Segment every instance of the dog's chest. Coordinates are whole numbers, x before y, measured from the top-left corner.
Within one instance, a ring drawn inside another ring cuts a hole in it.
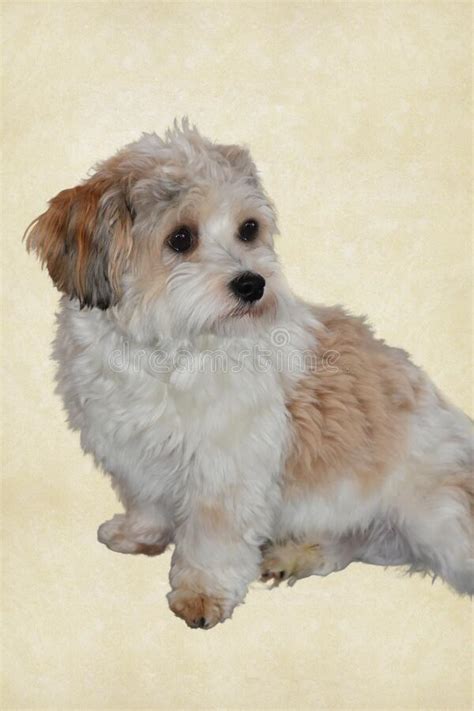
[[[93,453],[97,461],[108,471],[121,478],[130,476],[132,470],[138,478],[150,480],[159,477],[165,486],[174,487],[180,477],[193,475],[195,479],[213,485],[220,480],[231,482],[250,480],[265,485],[279,476],[288,440],[288,421],[281,375],[274,367],[255,369],[253,364],[239,362],[232,356],[222,358],[222,354],[187,353],[185,358],[167,358],[165,364],[155,351],[119,344],[113,337],[97,339],[97,333],[81,332],[81,344],[88,340],[86,348],[71,347],[77,342],[77,327],[73,334],[69,325],[61,324],[56,345],[56,358],[59,363],[58,387],[67,408],[72,425],[81,431],[81,439],[84,449]]]
[[[276,476],[279,472],[288,436],[288,420],[283,389],[277,372],[270,368],[265,372],[256,372],[252,367],[236,366],[232,359],[216,363],[212,361],[204,363],[198,353],[193,364],[171,371],[167,385],[167,401],[169,413],[175,424],[175,434],[181,441],[180,456],[183,462],[189,463],[189,468],[200,476],[219,471],[226,477],[243,479],[259,475],[263,481]]]

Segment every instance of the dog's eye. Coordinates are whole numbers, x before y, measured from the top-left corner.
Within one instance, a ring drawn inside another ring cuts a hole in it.
[[[258,231],[259,226],[257,221],[253,219],[250,219],[241,224],[238,235],[241,240],[247,242],[253,241],[257,237]]]
[[[179,228],[168,237],[167,242],[170,248],[176,252],[181,253],[188,251],[194,246],[194,238],[193,234],[189,228],[185,226]]]

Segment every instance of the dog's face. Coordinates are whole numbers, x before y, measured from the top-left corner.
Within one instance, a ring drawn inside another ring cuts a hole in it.
[[[287,292],[272,245],[276,227],[274,210],[262,187],[254,165],[247,151],[237,146],[218,146],[203,138],[184,123],[182,129],[175,128],[162,140],[155,135],[146,135],[100,166],[90,179],[76,188],[62,192],[51,201],[49,209],[32,224],[28,238],[28,247],[36,250],[58,288],[85,306],[110,309],[148,340],[162,333],[184,337],[205,333],[233,333],[271,319]]]

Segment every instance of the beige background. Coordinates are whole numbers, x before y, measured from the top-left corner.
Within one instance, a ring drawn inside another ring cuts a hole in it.
[[[277,244],[292,286],[312,301],[343,302],[357,312],[367,312],[380,335],[410,351],[455,402],[472,413],[470,385],[471,267],[470,230],[470,93],[471,5],[461,2],[134,3],[10,3],[4,5],[4,144],[5,155],[3,263],[4,287],[4,594],[4,709],[469,709],[471,704],[472,612],[469,601],[457,598],[441,584],[358,565],[327,579],[314,579],[271,593],[256,585],[231,621],[210,632],[191,631],[169,613],[165,600],[169,555],[155,559],[114,555],[95,541],[96,526],[119,509],[109,485],[80,451],[78,437],[68,432],[58,399],[53,395],[52,370],[48,357],[58,294],[21,243],[22,230],[56,192],[77,182],[97,159],[104,158],[145,130],[162,132],[175,116],[189,115],[205,134],[221,142],[248,142],[279,210],[282,236]]]

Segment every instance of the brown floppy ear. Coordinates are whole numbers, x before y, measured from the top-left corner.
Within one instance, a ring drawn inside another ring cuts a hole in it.
[[[97,174],[81,185],[61,192],[50,201],[48,210],[37,218],[26,230],[27,249],[35,251],[42,263],[46,265],[52,280],[58,289],[71,297],[79,300],[81,308],[85,306],[106,309],[120,299],[120,278],[128,261],[132,245],[131,238],[132,218],[124,191],[118,178],[108,175]]]

